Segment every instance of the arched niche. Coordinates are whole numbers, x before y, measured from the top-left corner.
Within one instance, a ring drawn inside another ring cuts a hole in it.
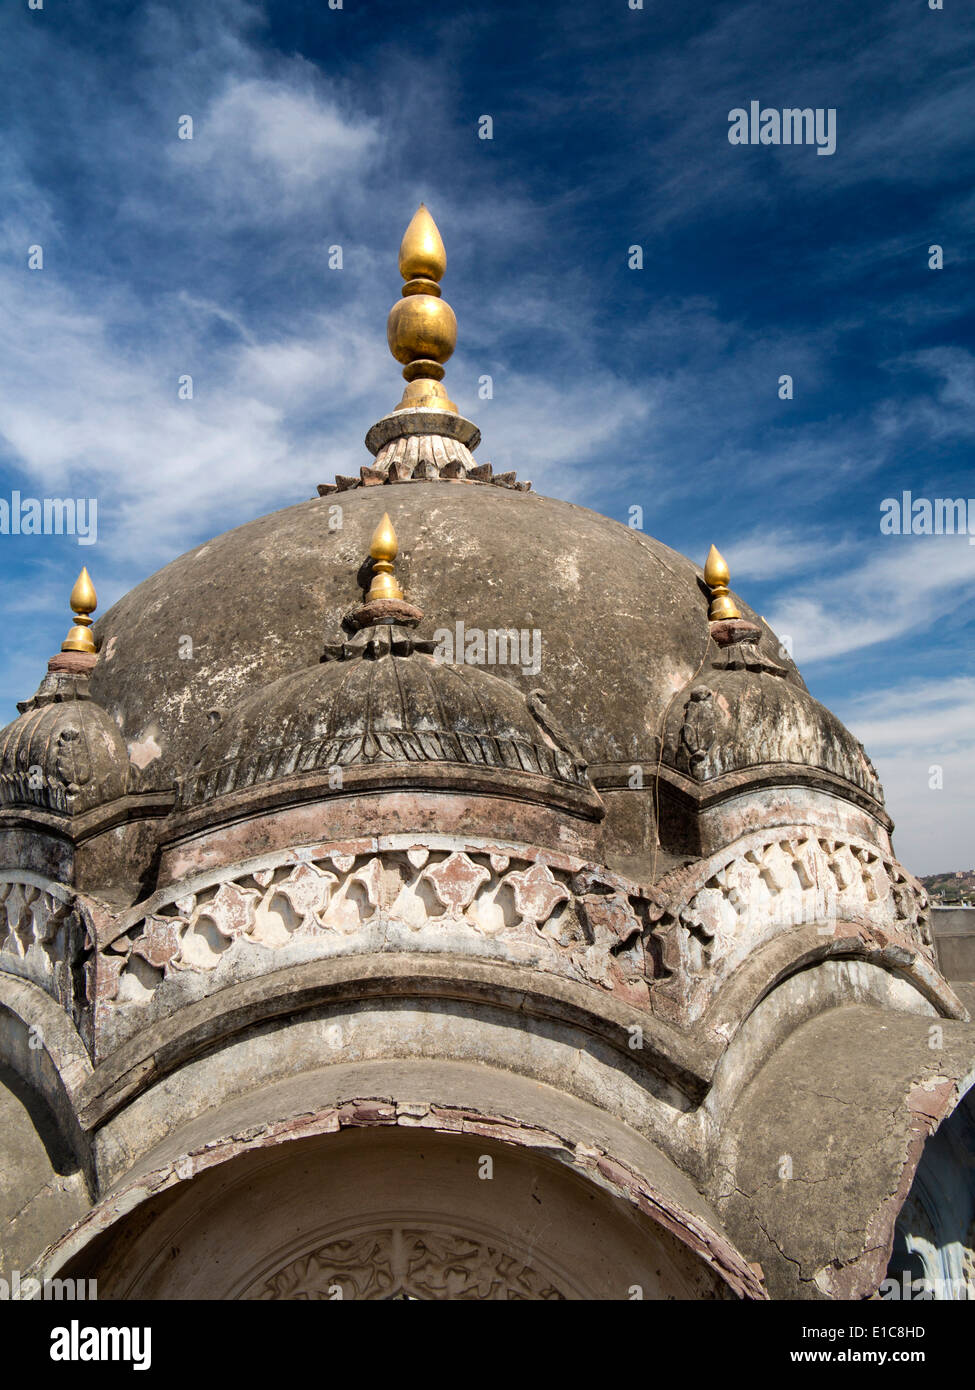
[[[714,1299],[734,1296],[716,1271],[660,1224],[545,1154],[476,1136],[453,1136],[417,1128],[379,1126],[316,1136],[241,1155],[146,1202],[76,1256],[62,1273],[97,1280],[99,1298],[295,1300],[465,1300]]]

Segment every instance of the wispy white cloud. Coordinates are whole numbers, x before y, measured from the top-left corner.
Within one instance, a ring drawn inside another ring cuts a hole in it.
[[[961,347],[938,346],[905,354],[891,365],[900,374],[921,372],[935,383],[932,393],[903,400],[893,397],[884,401],[878,406],[875,417],[877,430],[883,436],[900,435],[911,429],[920,428],[932,439],[975,436],[975,355]]]
[[[769,621],[778,634],[792,637],[794,655],[800,666],[822,662],[889,641],[909,632],[926,629],[975,597],[975,550],[964,536],[917,537],[885,536],[864,563],[818,581],[811,595],[808,583],[779,597],[770,607]]]
[[[957,676],[940,681],[909,677],[903,687],[855,699],[842,711],[851,729],[869,750],[884,786],[888,805],[897,823],[896,844],[901,859],[916,872],[931,873],[971,867],[973,860],[972,789],[975,785],[975,677]]]
[[[777,581],[800,572],[807,576],[813,573],[820,573],[827,567],[834,567],[839,559],[849,556],[856,544],[852,539],[816,536],[789,530],[760,527],[743,537],[736,539],[722,549],[736,585],[742,580]]]
[[[285,221],[312,201],[320,212],[326,195],[336,194],[350,175],[360,187],[385,144],[377,122],[351,110],[343,111],[320,77],[307,65],[297,64],[290,81],[230,77],[194,122],[192,139],[173,138],[166,147],[171,175],[189,179],[192,199],[219,217],[225,233],[238,226]]]

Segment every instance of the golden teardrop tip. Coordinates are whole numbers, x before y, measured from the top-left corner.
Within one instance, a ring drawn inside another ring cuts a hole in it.
[[[399,269],[404,281],[422,277],[439,282],[446,270],[446,253],[437,225],[425,205],[421,203],[404,233],[399,252]]]
[[[90,614],[97,606],[97,595],[86,567],[83,567],[70,594],[69,601],[70,606],[75,613]]]
[[[383,517],[373,534],[370,546],[370,554],[374,561],[382,560],[392,562],[398,553],[398,543],[395,530],[388,514],[384,513]]]
[[[730,572],[726,562],[714,544],[712,544],[705,565],[704,576],[706,584],[711,588],[727,585],[730,579]]]

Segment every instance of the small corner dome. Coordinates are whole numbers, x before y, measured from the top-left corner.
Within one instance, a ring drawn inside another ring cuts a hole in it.
[[[18,718],[0,731],[0,806],[35,806],[64,815],[76,815],[121,797],[128,791],[129,763],[127,749],[118,727],[107,712],[92,700],[81,698],[40,702],[35,698]]]
[[[728,669],[705,671],[678,696],[668,718],[664,745],[664,761],[699,784],[719,781],[733,775],[781,767],[784,776],[804,780],[841,781],[857,801],[867,797],[875,810],[885,801],[879,778],[862,745],[838,718],[797,683],[760,669]]]
[[[602,809],[582,759],[548,718],[540,691],[523,697],[513,685],[478,668],[440,662],[403,627],[376,627],[336,650],[339,656],[275,680],[235,706],[206,739],[197,761],[183,780],[181,802],[187,809],[263,786],[287,799],[326,791],[432,785],[449,792],[451,781],[464,790],[482,790],[561,805],[594,816]],[[338,788],[334,770],[342,769]]]

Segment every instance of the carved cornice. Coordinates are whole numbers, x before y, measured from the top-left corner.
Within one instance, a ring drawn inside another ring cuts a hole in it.
[[[307,847],[276,853],[179,883],[120,914],[31,874],[0,878],[0,970],[35,981],[62,1005],[95,1055],[103,1058],[151,1024],[198,999],[242,980],[305,962],[388,952],[492,961],[589,989],[687,1032],[700,1025],[734,973],[778,939],[809,960],[808,931],[816,931],[827,954],[861,955],[914,980],[919,992],[951,1016],[964,1013],[937,972],[923,890],[896,862],[863,841],[828,839],[805,826],[750,834],[720,852],[645,887],[577,858],[528,847],[432,836],[424,844],[411,835]],[[734,1019],[725,1019],[722,1037],[734,1032]],[[739,1000],[742,1018],[756,1000]]]
[[[89,967],[97,1031],[110,1051],[154,1019],[181,1006],[183,976],[197,976],[205,993],[280,963],[375,951],[463,954],[529,968],[598,990],[685,1029],[701,1020],[734,970],[770,940],[813,925],[827,943],[871,958],[895,948],[902,972],[910,976],[915,962],[919,988],[926,995],[936,971],[923,889],[892,860],[864,841],[826,839],[805,826],[755,833],[647,888],[580,860],[524,847],[438,839],[423,844],[408,836],[291,851],[175,886],[121,917]]]

